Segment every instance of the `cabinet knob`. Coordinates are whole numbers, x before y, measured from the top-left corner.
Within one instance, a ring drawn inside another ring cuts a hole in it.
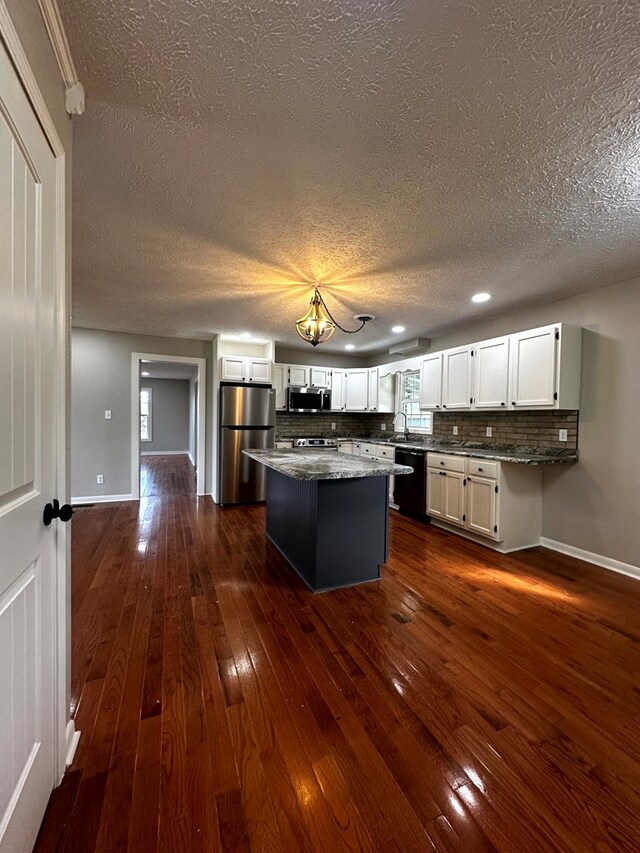
[[[501,404],[499,404],[503,407],[507,405],[506,404],[505,402],[501,402]]]
[[[514,401],[512,401],[511,405],[514,406],[516,406],[516,402]]]
[[[446,408],[447,407],[446,404],[443,404],[443,408]]]
[[[478,471],[481,472],[483,471],[483,468],[482,467],[478,467]]]

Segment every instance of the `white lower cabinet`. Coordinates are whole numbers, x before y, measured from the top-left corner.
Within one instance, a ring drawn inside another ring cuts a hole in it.
[[[427,453],[427,500],[426,511],[436,525],[451,526],[470,538],[504,552],[517,550],[539,544],[541,532],[541,467],[450,455]]]
[[[392,446],[383,446],[365,442],[349,441],[338,441],[338,451],[355,455],[367,456],[374,459],[378,459],[388,461],[394,461],[395,457],[395,448]],[[389,475],[389,491],[388,495],[389,503],[393,503],[394,479],[394,475]]]

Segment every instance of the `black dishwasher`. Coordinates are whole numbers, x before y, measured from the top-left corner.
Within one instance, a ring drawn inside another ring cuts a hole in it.
[[[395,464],[406,465],[413,468],[413,473],[406,475],[396,475],[394,482],[394,501],[401,511],[424,518],[426,514],[426,453],[422,451],[405,449],[396,447],[395,456]]]

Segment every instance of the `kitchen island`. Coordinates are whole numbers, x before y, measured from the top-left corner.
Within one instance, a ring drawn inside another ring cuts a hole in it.
[[[387,558],[388,522],[388,476],[410,474],[413,468],[391,462],[350,456],[329,451],[288,450],[244,450],[245,454],[267,468],[267,536],[314,593],[376,580],[380,578],[380,566]]]

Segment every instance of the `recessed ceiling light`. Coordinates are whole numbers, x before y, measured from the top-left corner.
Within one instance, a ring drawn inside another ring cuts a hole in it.
[[[391,331],[394,333],[401,333],[405,331],[405,327],[401,325],[396,325],[392,327]]]
[[[144,377],[146,377],[150,375],[149,372],[145,371],[143,371],[141,375]]]
[[[483,303],[488,301],[492,298],[491,294],[485,292],[481,292],[472,296],[471,301],[475,303]]]
[[[240,338],[245,339],[252,339],[253,337],[254,336],[250,333],[248,332],[244,332],[240,334]]]
[[[352,344],[348,344],[344,346],[345,350],[351,350],[355,349],[355,345]]]

